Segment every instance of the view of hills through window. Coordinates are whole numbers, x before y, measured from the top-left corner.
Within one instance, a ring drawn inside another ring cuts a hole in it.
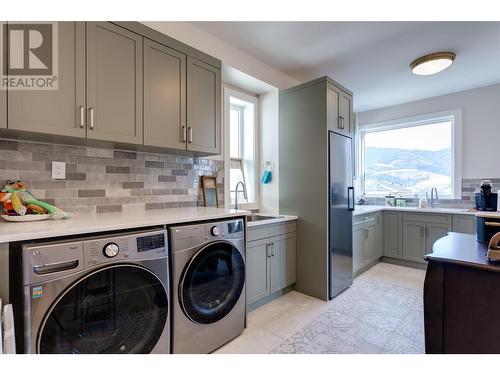
[[[364,159],[365,193],[375,195],[391,193],[400,193],[406,196],[412,196],[429,191],[433,187],[437,188],[440,196],[451,196],[452,170],[451,166],[452,158],[452,128],[451,121],[377,131],[367,131],[364,135]]]

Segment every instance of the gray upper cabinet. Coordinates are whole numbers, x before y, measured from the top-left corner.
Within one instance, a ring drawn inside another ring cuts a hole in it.
[[[334,85],[330,83],[326,86],[328,91],[327,95],[328,115],[327,114],[328,129],[335,132],[351,137],[352,137],[353,133],[352,99],[352,96],[346,93]]]
[[[110,23],[102,22],[88,22],[87,27],[87,76],[88,138],[93,139],[135,144],[143,144],[143,123],[142,118],[143,88],[142,81],[143,71],[142,67],[143,57],[143,37]]]
[[[58,22],[58,90],[32,91],[28,90],[8,91],[8,128],[10,129],[57,135],[71,136],[85,138],[85,24],[81,22]],[[5,127],[4,115],[6,112],[2,111],[0,126]],[[0,100],[5,100],[5,91],[0,96]]]
[[[186,55],[145,38],[144,43],[144,145],[155,146],[176,149],[186,149]]]
[[[402,212],[385,211],[383,214],[383,256],[395,258],[401,258],[402,254]]]
[[[271,293],[278,291],[296,282],[296,255],[295,242],[296,244],[295,234],[289,234],[291,235],[281,236],[272,240],[271,247]]]
[[[339,116],[340,114],[339,107],[340,95],[340,90],[333,85],[329,83],[327,86],[327,118],[328,130],[336,132],[342,132],[342,127]]]
[[[403,249],[402,254],[404,259],[406,260],[423,263],[424,261],[423,256],[425,251],[426,245],[425,234],[426,228],[426,224],[421,222],[407,221],[403,221]]]
[[[250,304],[270,294],[271,283],[270,282],[270,266],[268,259],[270,256],[270,251],[268,242],[265,238],[261,240],[253,241],[248,243],[246,250],[246,288],[247,304]]]
[[[187,63],[187,134],[188,143],[187,149],[195,152],[216,154],[220,153],[221,104],[221,74],[220,69],[199,60],[188,56]]]
[[[353,116],[352,118],[353,109],[352,96],[344,92],[341,92],[339,106],[339,118],[342,128],[342,133],[349,136],[353,136]]]

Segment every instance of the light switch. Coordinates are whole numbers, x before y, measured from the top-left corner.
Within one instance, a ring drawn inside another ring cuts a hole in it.
[[[65,179],[65,162],[53,161],[52,164],[52,179]]]

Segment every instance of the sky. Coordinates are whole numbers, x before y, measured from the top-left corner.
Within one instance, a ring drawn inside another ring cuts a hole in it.
[[[371,133],[365,133],[365,147],[401,148],[410,149],[435,151],[451,147],[451,122],[447,122],[416,126],[398,129],[389,130]]]

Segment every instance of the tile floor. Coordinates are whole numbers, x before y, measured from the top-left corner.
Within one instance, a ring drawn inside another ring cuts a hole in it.
[[[216,353],[366,353],[424,353],[422,290],[425,271],[384,263],[379,263],[356,278],[352,286],[332,301],[327,302],[293,291],[249,313],[248,318],[248,327],[243,334],[221,348]]]

